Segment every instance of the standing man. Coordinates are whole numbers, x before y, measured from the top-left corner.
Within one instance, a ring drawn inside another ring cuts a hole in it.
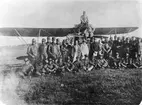
[[[56,43],[57,55],[58,60],[61,56],[61,47],[59,39],[56,39]]]
[[[34,68],[36,68],[36,62],[38,54],[38,47],[36,43],[36,40],[34,39],[32,39],[32,44],[28,46],[30,47],[27,48],[27,54],[30,61]]]
[[[89,52],[89,60],[93,61],[92,60],[94,51],[95,51],[95,46],[96,48],[95,43],[95,38],[93,36],[91,39]]]
[[[57,59],[58,52],[57,47],[55,42],[55,38],[53,37],[52,36],[52,41],[50,45],[48,50],[49,54],[49,58],[53,58],[51,59],[55,60]]]
[[[49,55],[49,51],[48,53],[49,49],[49,47],[51,43],[50,41],[50,37],[47,37],[47,42],[46,43],[47,49],[46,53],[47,51],[47,55]]]
[[[83,43],[79,46],[81,47],[82,59],[86,58],[85,57],[86,54],[88,57],[89,53],[89,48],[86,42],[85,38],[83,38]]]
[[[141,62],[142,62],[142,39],[139,39],[138,46],[138,55]]]
[[[47,51],[46,38],[45,40],[43,37],[42,42],[41,46],[40,44],[38,51],[39,53],[39,55],[40,60],[43,64],[44,62],[47,58],[48,57],[47,52]]]
[[[112,56],[115,57],[116,57],[117,48],[116,48],[118,41],[117,40],[117,36],[115,34],[114,39],[111,50],[112,50]]]

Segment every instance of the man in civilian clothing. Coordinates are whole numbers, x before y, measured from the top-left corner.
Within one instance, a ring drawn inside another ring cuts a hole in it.
[[[83,42],[80,46],[81,46],[82,59],[86,58],[85,57],[86,54],[88,57],[89,51],[89,49],[85,39],[84,37]]]

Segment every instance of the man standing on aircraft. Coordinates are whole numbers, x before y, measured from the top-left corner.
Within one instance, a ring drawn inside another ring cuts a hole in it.
[[[32,44],[28,47],[27,51],[28,57],[31,63],[34,67],[35,69],[36,65],[36,62],[38,54],[38,47],[36,43],[36,40],[34,39],[32,39]]]
[[[88,18],[85,11],[83,11],[83,14],[80,18],[81,24],[88,24]]]

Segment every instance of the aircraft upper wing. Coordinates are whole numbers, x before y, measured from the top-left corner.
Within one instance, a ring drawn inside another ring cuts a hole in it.
[[[122,34],[129,33],[136,30],[137,29],[139,28],[137,27],[111,27],[107,28],[95,28],[94,34],[97,35],[104,35],[117,34]]]
[[[5,36],[18,36],[17,33],[18,33],[22,36],[32,37],[45,36],[57,36],[62,37],[60,36],[65,36],[70,33],[71,33],[72,29],[73,28],[0,28],[0,33]]]
[[[5,36],[17,36],[19,35],[25,37],[23,36],[31,37],[46,36],[53,36],[58,37],[65,36],[71,33],[75,33],[75,32],[74,28],[0,28],[0,34],[4,35]],[[131,32],[139,28],[137,27],[112,27],[108,28],[95,28],[94,35],[103,35],[118,34],[122,34]]]

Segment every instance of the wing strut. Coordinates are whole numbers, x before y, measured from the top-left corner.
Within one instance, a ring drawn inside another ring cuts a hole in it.
[[[40,32],[41,34],[41,29],[39,29],[38,37],[37,40],[39,44]]]
[[[18,35],[26,44],[27,46],[28,44],[27,43],[22,37],[19,32],[15,29],[14,29]]]
[[[52,34],[43,29],[41,30],[47,33],[47,34],[52,35]]]
[[[130,34],[129,33],[132,29],[133,28],[130,28],[127,33],[126,35]]]
[[[111,30],[107,33],[108,35],[113,31],[116,29],[113,29]]]

